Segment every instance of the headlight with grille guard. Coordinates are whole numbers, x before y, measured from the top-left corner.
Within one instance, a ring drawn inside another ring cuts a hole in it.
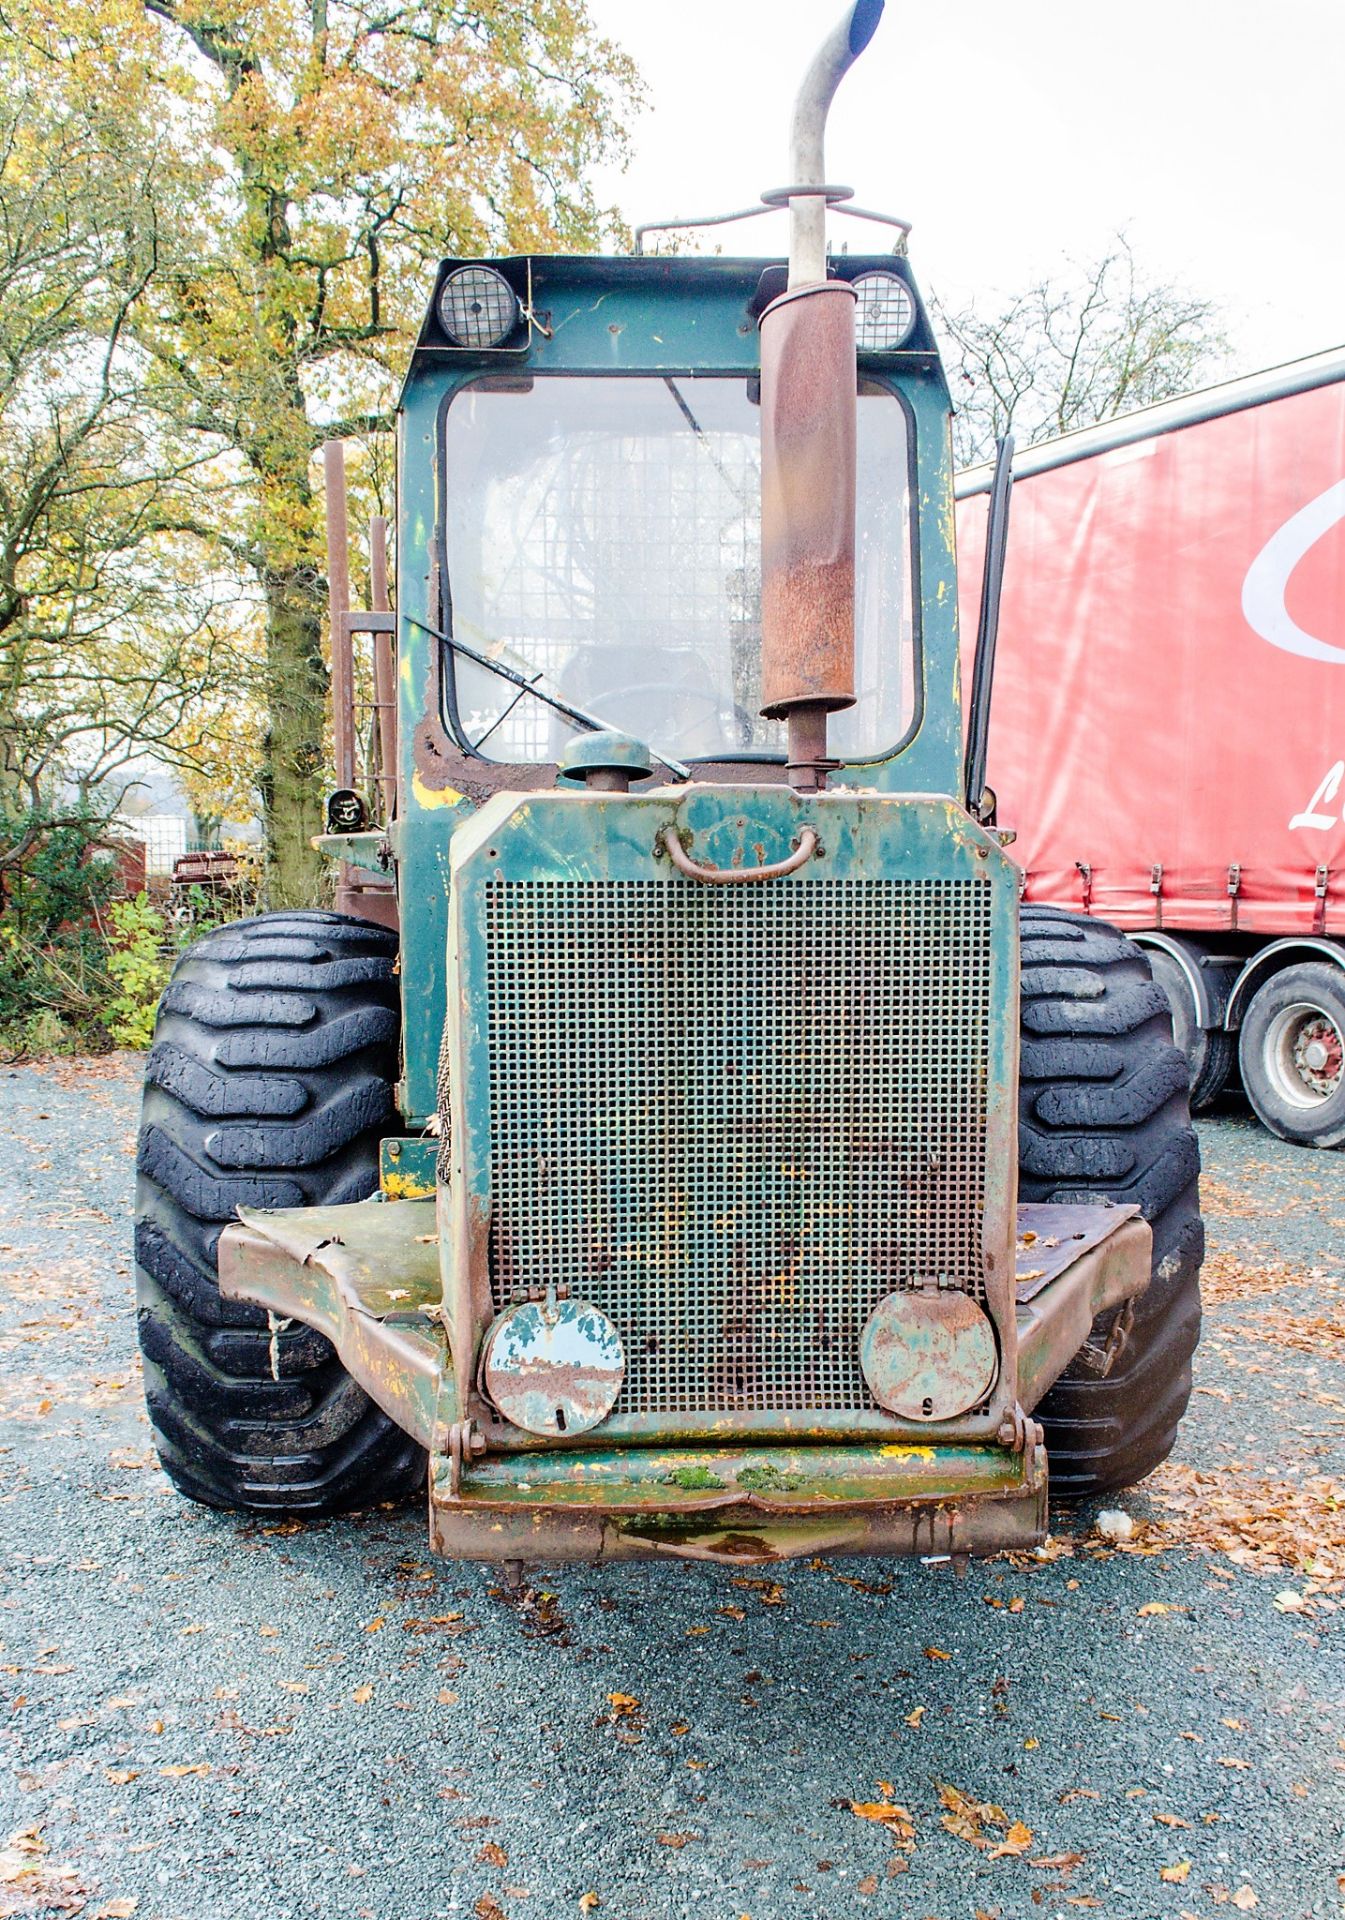
[[[899,276],[882,272],[872,272],[860,276],[853,282],[856,295],[856,344],[859,351],[891,351],[902,347],[914,329],[917,313],[914,297],[910,289]]]
[[[440,290],[438,308],[440,321],[448,337],[458,346],[469,348],[493,348],[502,344],[514,330],[519,320],[519,302],[507,281],[496,270],[483,266],[468,266],[457,270],[448,276]]]

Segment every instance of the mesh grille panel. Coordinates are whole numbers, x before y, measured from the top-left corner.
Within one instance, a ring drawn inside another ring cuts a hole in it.
[[[990,992],[990,883],[979,880],[851,880],[739,889],[657,882],[491,882],[487,890],[494,1297],[498,1308],[551,1277],[604,1308],[623,1333],[629,1366],[618,1413],[872,1409],[858,1364],[857,1339],[871,1309],[887,1291],[943,1275],[980,1296]]]

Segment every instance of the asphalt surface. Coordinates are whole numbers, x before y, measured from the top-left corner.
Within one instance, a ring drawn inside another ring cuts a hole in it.
[[[129,1209],[137,1093],[132,1062],[0,1071],[0,1915],[83,1913],[109,1920],[407,1920],[696,1915],[721,1920],[867,1915],[904,1920],[1103,1914],[1113,1920],[1255,1911],[1270,1920],[1345,1913],[1345,1596],[1331,1597],[1345,1548],[1331,1487],[1345,1480],[1345,1345],[1339,1340],[1345,1160],[1276,1143],[1233,1108],[1202,1125],[1220,1286],[1175,1469],[1122,1503],[1141,1526],[1131,1551],[1111,1553],[1090,1532],[1090,1515],[1061,1516],[1053,1556],[1035,1564],[982,1563],[959,1583],[946,1567],[856,1561],[787,1566],[775,1591],[717,1568],[676,1564],[561,1573],[519,1604],[480,1571],[431,1561],[415,1509],[299,1528],[209,1512],[181,1501],[155,1467],[141,1408],[131,1305]],[[1215,1495],[1245,1514],[1242,1544],[1221,1552],[1196,1545]],[[999,1810],[967,1813],[943,1787]],[[892,1801],[910,1818],[863,1816]],[[1318,1571],[1275,1563],[1300,1551]]]

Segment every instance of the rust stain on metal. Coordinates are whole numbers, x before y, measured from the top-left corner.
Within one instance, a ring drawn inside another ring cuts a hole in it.
[[[995,1379],[998,1359],[992,1323],[980,1303],[962,1291],[929,1287],[890,1293],[876,1306],[861,1335],[861,1363],[867,1383],[880,1405],[908,1420],[946,1420],[970,1410],[986,1397]]]
[[[587,1301],[557,1298],[550,1290],[546,1300],[519,1303],[498,1316],[485,1337],[480,1373],[487,1394],[506,1419],[523,1431],[544,1436],[573,1435],[588,1431],[607,1417],[616,1401],[625,1377],[625,1355],[617,1329],[606,1315]]]
[[[783,859],[753,867],[741,866],[742,849],[736,850],[731,868],[720,868],[696,861],[687,852],[675,825],[660,830],[655,843],[666,851],[675,868],[687,878],[711,884],[742,884],[768,881],[795,872],[819,851],[819,839],[815,829],[808,826],[801,828],[791,853]]]
[[[762,418],[762,713],[781,718],[800,705],[835,711],[854,704],[854,587],[855,575],[856,371],[853,290],[842,282],[830,282],[784,294],[767,308],[761,319]]]

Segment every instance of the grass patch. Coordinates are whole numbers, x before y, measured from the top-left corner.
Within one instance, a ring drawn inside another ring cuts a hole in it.
[[[745,1468],[736,1475],[737,1485],[746,1490],[756,1492],[777,1492],[793,1490],[803,1484],[803,1476],[785,1474],[772,1464]]]
[[[724,1489],[727,1483],[702,1464],[680,1468],[664,1476],[664,1483],[676,1486],[686,1491]]]

